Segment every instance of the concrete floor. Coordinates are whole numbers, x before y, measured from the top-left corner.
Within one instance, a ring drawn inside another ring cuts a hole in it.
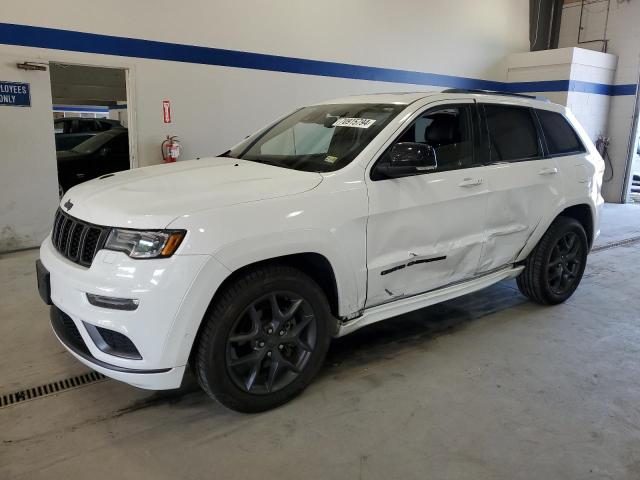
[[[528,302],[518,292],[513,281],[504,282],[483,291],[372,326],[335,342],[321,375],[302,396],[284,407],[257,416],[233,413],[212,402],[188,378],[181,390],[161,393],[143,391],[110,380],[0,409],[0,479],[184,479],[359,478],[398,479],[640,479],[640,299],[637,278],[640,261],[640,242],[592,253],[584,280],[574,296],[564,305],[544,308]],[[47,311],[37,295],[32,267],[38,252],[30,251],[0,256],[0,353],[0,394],[61,379],[87,371],[60,347],[50,331]],[[606,206],[599,245],[640,235],[640,206]]]

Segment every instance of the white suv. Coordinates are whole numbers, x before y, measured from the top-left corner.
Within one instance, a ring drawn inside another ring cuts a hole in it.
[[[579,284],[593,240],[597,236],[603,161],[583,129],[566,108],[531,97],[476,91],[449,90],[439,93],[402,93],[349,97],[302,108],[271,124],[218,157],[161,165],[106,175],[73,188],[62,198],[52,231],[41,247],[38,269],[39,290],[51,309],[52,326],[61,343],[80,361],[103,374],[145,389],[169,389],[179,387],[188,364],[204,390],[229,408],[251,413],[280,405],[299,393],[320,369],[332,337],[345,335],[369,324],[465,294],[514,276],[524,295],[543,305],[566,301]]]

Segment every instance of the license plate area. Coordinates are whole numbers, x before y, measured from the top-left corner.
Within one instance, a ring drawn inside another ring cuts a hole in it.
[[[39,259],[36,262],[37,287],[41,298],[48,305],[52,305],[51,296],[50,278],[50,274]]]

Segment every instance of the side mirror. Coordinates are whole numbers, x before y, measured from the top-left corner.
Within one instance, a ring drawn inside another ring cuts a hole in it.
[[[437,156],[434,148],[429,145],[421,143],[405,142],[395,143],[391,149],[390,162],[382,167],[382,172],[390,178],[408,176],[437,169]]]

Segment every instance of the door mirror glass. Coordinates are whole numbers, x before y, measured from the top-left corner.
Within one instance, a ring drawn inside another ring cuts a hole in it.
[[[431,171],[437,169],[437,159],[435,149],[427,144],[410,142],[402,142],[394,144],[391,150],[390,161],[384,168],[384,173],[389,177],[393,177],[406,176]]]

